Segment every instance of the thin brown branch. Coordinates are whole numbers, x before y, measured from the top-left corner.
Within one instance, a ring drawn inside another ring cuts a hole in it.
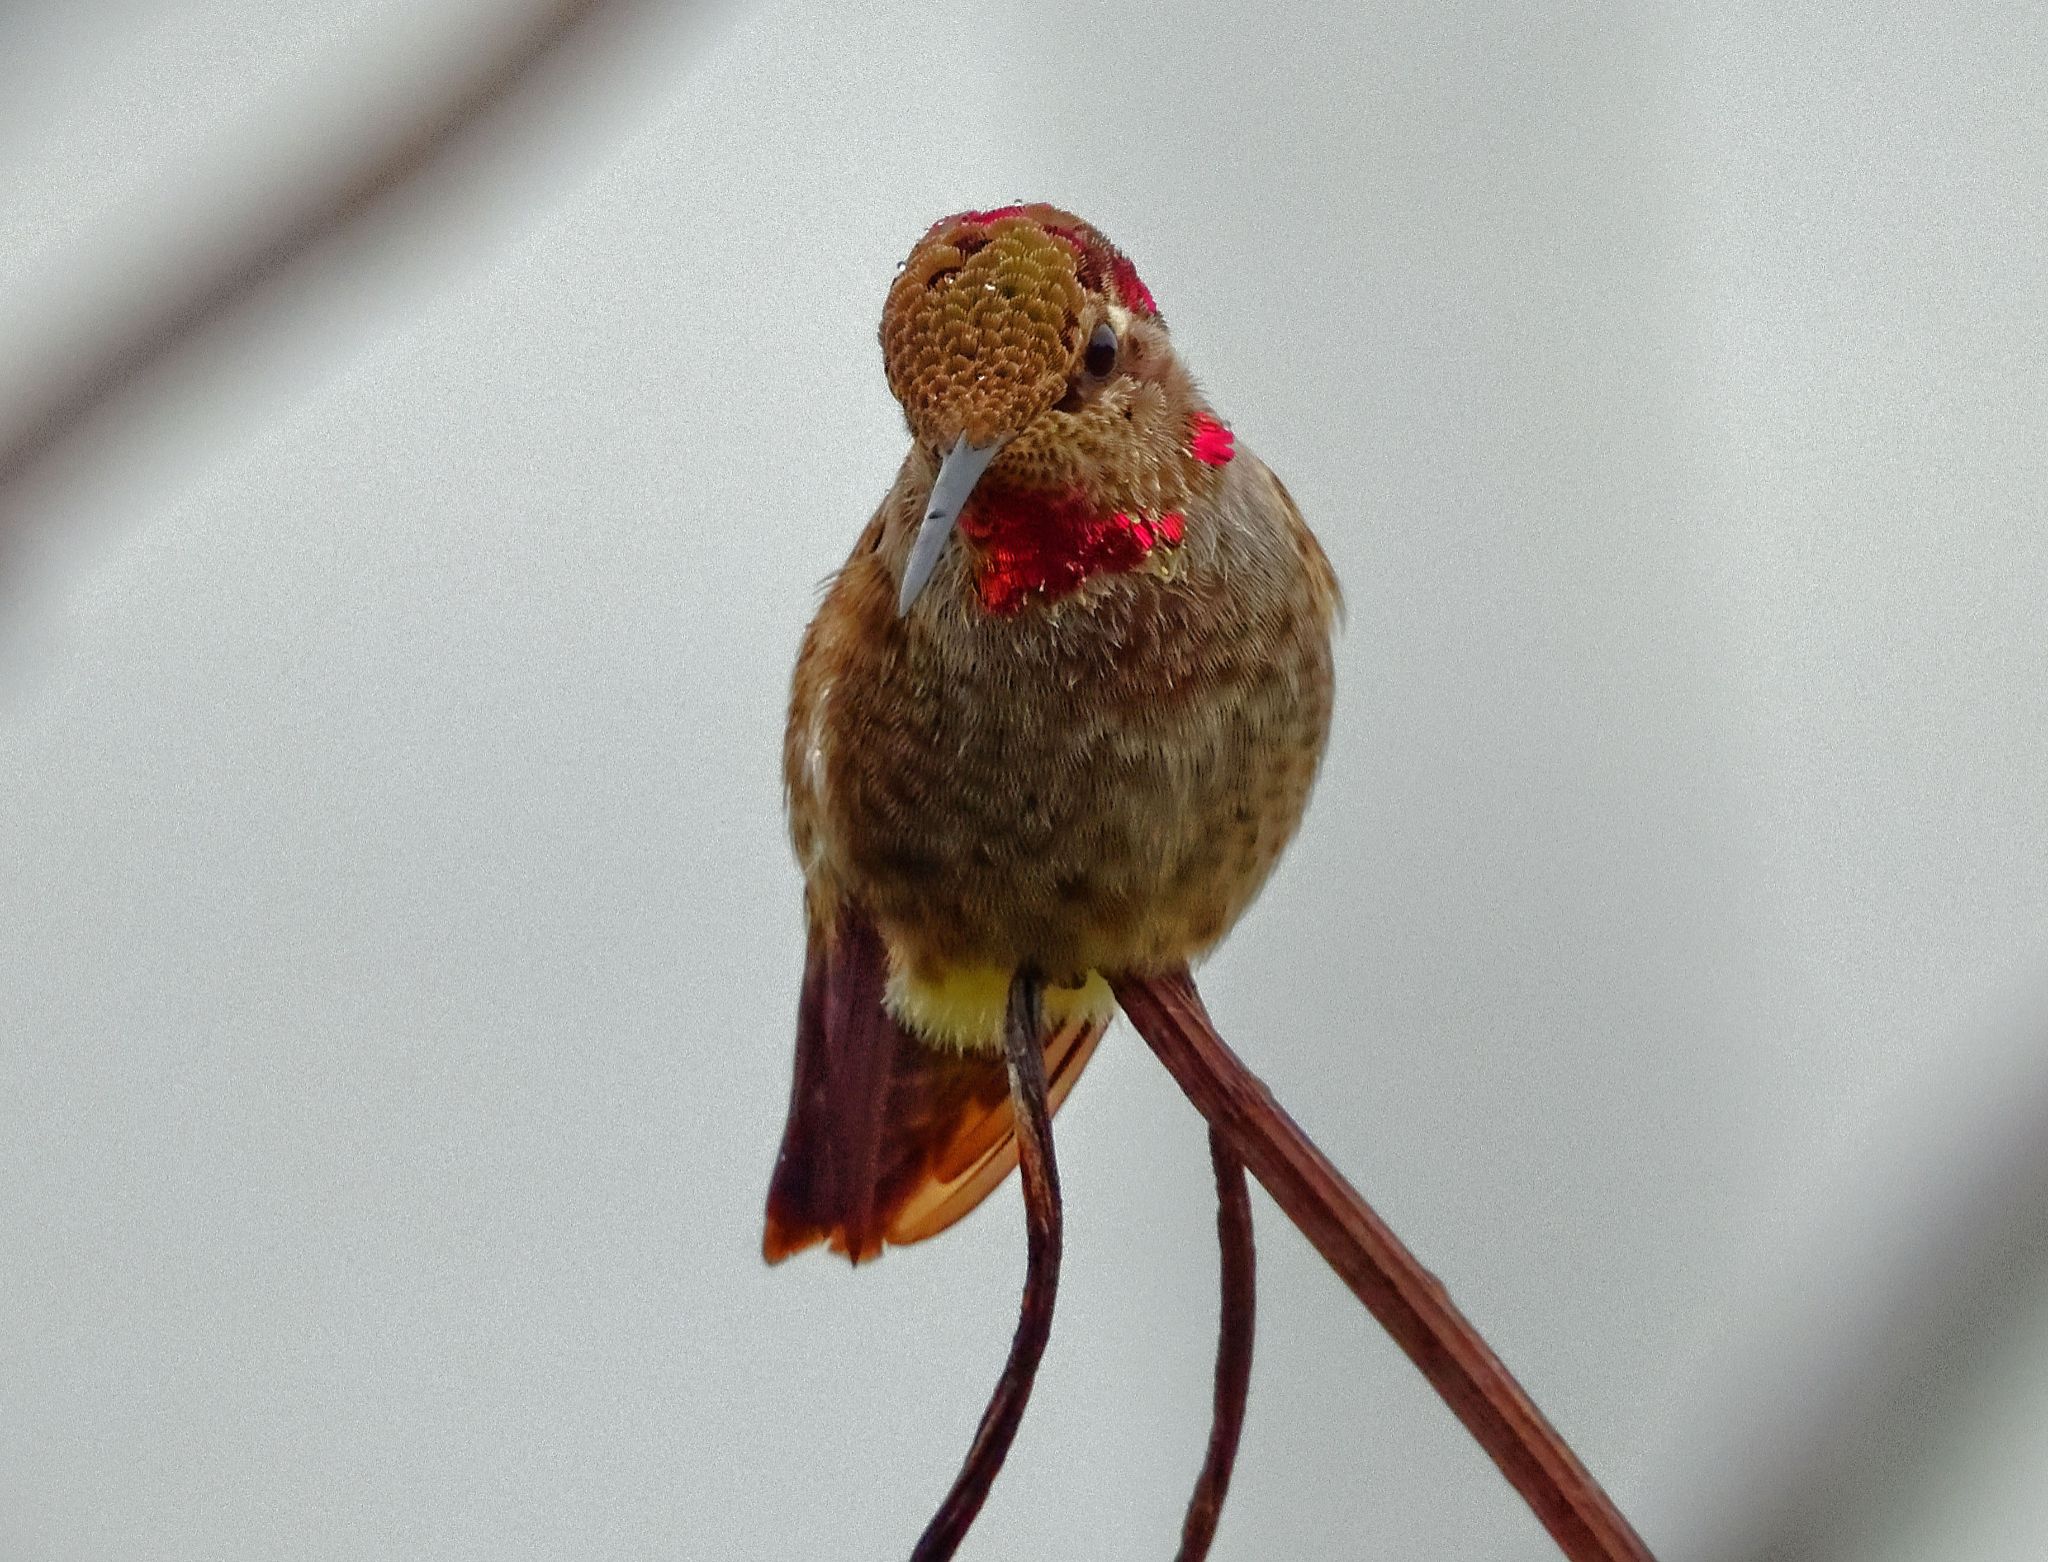
[[[1016,1127],[1027,1228],[1027,1270],[1018,1323],[1007,1360],[958,1478],[912,1552],[912,1562],[944,1562],[952,1557],[983,1504],[1015,1438],[1050,1332],[1057,1290],[1062,1248],[1061,1204],[1044,1065],[1040,978],[1028,968],[1019,971],[1012,983],[1005,1026],[1005,1048]]]
[[[1212,1127],[1209,1138],[1218,1196],[1217,1225],[1221,1258],[1220,1317],[1211,1431],[1202,1470],[1187,1510],[1177,1562],[1203,1562],[1209,1552],[1228,1490],[1246,1413],[1253,1356],[1255,1327],[1256,1261],[1252,1215],[1244,1166],[1221,1133]]]
[[[1215,1032],[1185,966],[1165,975],[1119,977],[1112,983],[1122,1008],[1194,1104],[1399,1345],[1508,1478],[1572,1562],[1647,1562],[1651,1555],[1640,1538],[1445,1292]]]
[[[359,157],[303,190],[215,266],[166,293],[79,357],[0,433],[0,544],[15,523],[9,513],[17,489],[41,462],[97,415],[117,394],[223,320],[271,281],[420,181],[576,36],[589,30],[604,14],[623,12],[629,0],[539,0],[524,24],[483,55],[446,89],[366,147]]]

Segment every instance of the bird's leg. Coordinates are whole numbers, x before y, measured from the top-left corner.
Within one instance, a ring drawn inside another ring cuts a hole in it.
[[[1016,1435],[1049,1336],[1057,1290],[1062,1244],[1061,1208],[1044,1063],[1042,1019],[1042,980],[1033,969],[1021,967],[1011,985],[1004,1029],[1004,1038],[1026,1216],[1027,1268],[1018,1324],[1007,1360],[958,1477],[912,1553],[912,1562],[941,1562],[952,1557],[982,1505]]]
[[[1218,1195],[1217,1225],[1221,1255],[1221,1303],[1212,1424],[1203,1467],[1186,1514],[1177,1562],[1203,1562],[1209,1551],[1227,1492],[1242,1430],[1247,1403],[1254,1344],[1256,1276],[1253,1226],[1245,1168],[1219,1130],[1211,1127],[1209,1137]]]

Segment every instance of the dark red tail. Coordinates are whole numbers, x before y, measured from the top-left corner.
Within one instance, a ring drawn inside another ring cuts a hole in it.
[[[880,936],[866,917],[848,910],[833,935],[811,934],[800,1001],[791,1103],[768,1195],[763,1253],[771,1264],[821,1241],[856,1263],[878,1256],[885,1242],[900,1246],[937,1234],[975,1208],[1017,1163],[1007,1071],[1001,1055],[932,1046],[905,1032],[884,1002],[888,958]],[[1049,1097],[1054,1110],[1063,1101],[1101,1036],[1102,1025],[1076,1021],[1057,1029],[1045,1042]]]

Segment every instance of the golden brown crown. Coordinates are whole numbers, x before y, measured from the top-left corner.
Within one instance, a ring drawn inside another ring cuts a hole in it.
[[[881,332],[887,378],[920,441],[943,451],[963,432],[976,445],[1017,432],[1039,413],[1060,400],[1081,350],[1080,321],[1087,295],[1093,292],[1146,315],[1155,314],[1153,301],[1127,260],[1085,222],[1056,208],[1040,204],[961,213],[941,220],[919,241],[887,294]]]

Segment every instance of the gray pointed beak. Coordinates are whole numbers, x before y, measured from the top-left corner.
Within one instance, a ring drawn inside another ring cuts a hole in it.
[[[1000,449],[1000,439],[982,447],[970,444],[963,433],[942,461],[927,509],[908,555],[899,595],[898,616],[906,615],[936,569],[958,517],[979,480]]]

